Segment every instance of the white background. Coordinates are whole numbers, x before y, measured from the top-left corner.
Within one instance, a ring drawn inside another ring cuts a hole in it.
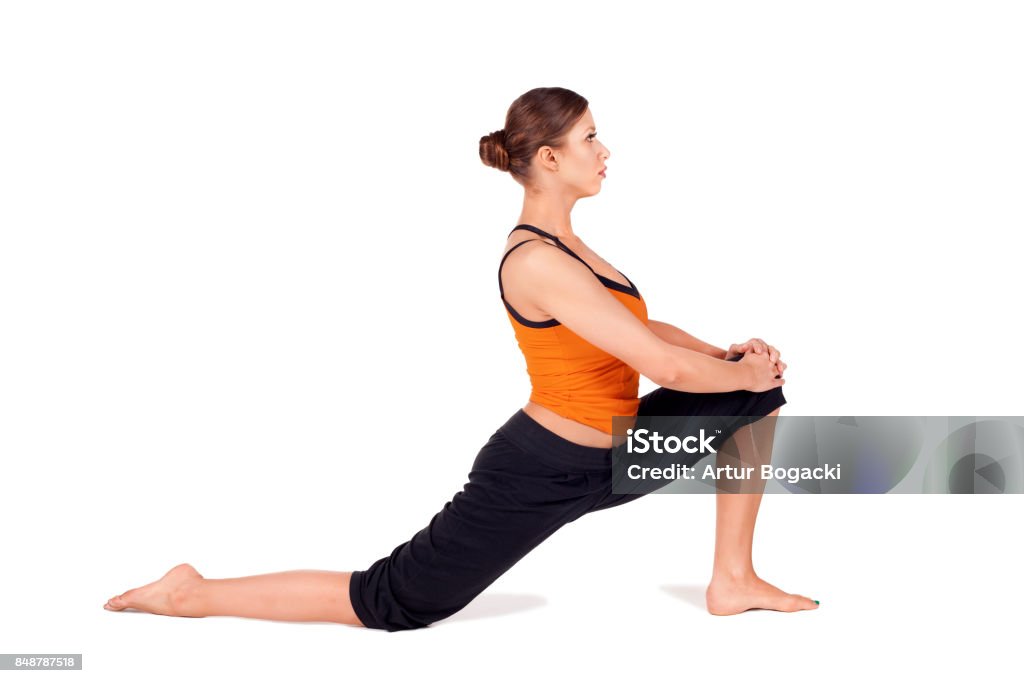
[[[527,399],[530,385],[496,286],[497,260],[523,201],[519,185],[478,160],[478,138],[502,127],[511,100],[535,86],[567,86],[586,97],[611,157],[601,193],[575,207],[573,229],[641,288],[652,315],[722,347],[759,335],[784,352],[789,415],[1021,415],[1019,277],[1024,145],[1022,10],[1013,2],[883,2],[627,3],[374,3],[169,2],[7,2],[0,10],[0,512],[0,652],[83,652],[87,681],[269,674],[307,680],[426,677],[450,680],[602,680],[757,675],[777,680],[856,679],[886,671],[918,676],[1008,674],[1018,645],[1010,618],[1022,608],[1020,526],[1024,496],[766,496],[757,527],[754,564],[764,579],[822,601],[816,612],[711,617],[702,604],[713,551],[714,503],[712,496],[657,496],[582,519],[558,532],[461,613],[426,630],[396,634],[339,626],[219,618],[179,619],[101,609],[106,599],[188,561],[211,579],[301,568],[361,570],[418,531],[462,485],[480,445]]]

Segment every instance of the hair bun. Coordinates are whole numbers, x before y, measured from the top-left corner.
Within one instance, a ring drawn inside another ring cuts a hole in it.
[[[508,152],[505,146],[506,136],[505,129],[501,129],[481,138],[479,151],[483,163],[504,172],[509,170],[509,157]]]

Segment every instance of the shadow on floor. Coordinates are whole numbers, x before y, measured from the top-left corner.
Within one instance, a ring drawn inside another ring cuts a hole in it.
[[[485,593],[479,596],[463,609],[443,621],[447,622],[466,621],[501,616],[537,608],[548,604],[547,599],[540,595],[522,594]]]
[[[690,604],[703,611],[707,609],[706,604],[706,586],[700,585],[662,585],[660,589],[677,599]]]

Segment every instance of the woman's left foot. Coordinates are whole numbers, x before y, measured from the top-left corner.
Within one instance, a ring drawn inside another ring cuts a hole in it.
[[[181,598],[188,594],[189,590],[204,579],[195,568],[188,564],[180,564],[168,571],[161,579],[141,587],[130,590],[107,601],[103,608],[112,611],[121,611],[128,608],[150,613],[171,616],[193,616],[182,613]]]
[[[767,609],[786,612],[817,609],[819,605],[816,601],[801,595],[787,593],[753,575],[739,579],[724,577],[714,577],[706,591],[707,610],[714,615],[734,615],[750,609]]]

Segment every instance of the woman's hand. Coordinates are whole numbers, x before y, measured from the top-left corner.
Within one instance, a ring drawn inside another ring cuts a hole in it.
[[[771,361],[768,353],[751,352],[744,355],[737,363],[751,369],[751,385],[747,390],[759,393],[784,385],[785,381],[781,376],[778,363]]]
[[[777,377],[781,378],[788,365],[780,360],[781,354],[776,348],[768,344],[759,338],[753,338],[744,343],[731,345],[726,355],[726,360],[751,352],[757,354],[768,354],[769,361],[775,365],[777,370]]]

